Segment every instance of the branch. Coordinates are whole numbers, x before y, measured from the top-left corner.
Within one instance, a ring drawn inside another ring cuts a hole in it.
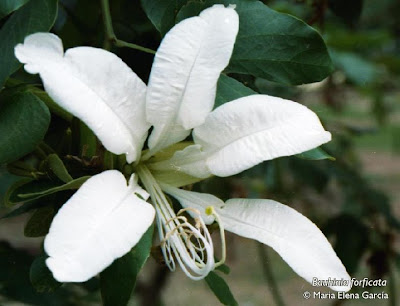
[[[105,36],[106,36],[104,41],[103,48],[109,51],[112,43],[117,47],[126,47],[137,50],[152,54],[156,53],[154,50],[135,44],[123,41],[117,38],[113,29],[112,20],[110,12],[109,0],[101,0],[101,5],[103,21],[104,26],[105,30]]]

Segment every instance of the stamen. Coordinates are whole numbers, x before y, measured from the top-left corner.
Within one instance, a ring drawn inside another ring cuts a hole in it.
[[[208,206],[205,210],[206,214],[214,216],[215,220],[216,221],[218,225],[220,230],[221,244],[221,260],[216,263],[215,262],[214,268],[216,268],[224,264],[226,260],[226,248],[225,233],[223,225],[219,216],[215,210],[213,206]]]
[[[139,165],[137,172],[146,189],[149,193],[156,210],[156,216],[161,247],[165,260],[166,264],[171,271],[175,271],[175,260],[177,260],[182,269],[188,277],[195,280],[199,280],[205,277],[214,267],[214,251],[211,236],[198,210],[191,208],[182,209],[176,215],[165,195],[156,181],[151,174],[145,165]],[[181,215],[188,210],[195,215],[195,225],[190,224],[186,217]]]

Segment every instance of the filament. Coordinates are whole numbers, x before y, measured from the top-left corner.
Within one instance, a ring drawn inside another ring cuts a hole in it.
[[[203,220],[199,211],[193,208],[187,208],[181,209],[176,215],[165,195],[157,182],[145,165],[138,165],[137,172],[139,176],[150,196],[156,210],[156,217],[161,248],[166,264],[171,271],[176,270],[176,260],[188,278],[196,280],[203,279],[214,267],[214,251],[211,236]],[[196,222],[193,226],[182,213],[190,212]]]

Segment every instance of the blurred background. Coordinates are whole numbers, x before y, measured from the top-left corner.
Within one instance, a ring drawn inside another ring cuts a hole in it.
[[[400,305],[400,65],[400,2],[396,0],[303,0],[262,1],[275,10],[296,16],[318,30],[324,38],[336,70],[322,82],[298,86],[281,85],[263,79],[240,75],[229,75],[257,92],[286,98],[305,104],[316,112],[325,126],[333,135],[333,141],[322,148],[335,159],[311,160],[296,157],[282,158],[262,163],[252,169],[230,178],[212,178],[194,186],[194,189],[212,193],[223,199],[236,197],[271,198],[291,206],[312,220],[327,236],[350,274],[356,278],[386,279],[389,285],[367,289],[371,292],[388,292],[389,300],[304,300],[303,292],[314,288],[294,273],[274,251],[255,242],[227,234],[229,275],[223,275],[239,305]],[[42,238],[24,238],[24,226],[31,214],[0,220],[0,305],[99,305],[101,300],[96,278],[82,285],[65,285],[54,292],[37,293],[30,283],[29,276],[30,266],[35,256],[41,253]],[[218,301],[204,282],[190,282],[180,270],[171,274],[151,257],[140,275],[131,305],[218,305]],[[102,47],[104,37],[99,0],[60,0],[57,20],[52,31],[61,37],[66,48],[82,45]],[[114,27],[117,37],[156,50],[162,38],[143,12],[139,1],[112,0],[110,4]],[[127,48],[112,48],[114,52],[124,60],[143,80],[147,81],[154,55]],[[6,190],[17,179],[3,168],[0,173],[0,195],[4,196]],[[16,74],[19,79],[37,83],[38,79],[19,70]],[[3,206],[0,212],[4,216],[8,211]]]

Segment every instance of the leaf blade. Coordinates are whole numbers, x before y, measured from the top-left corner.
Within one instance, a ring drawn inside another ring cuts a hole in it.
[[[129,300],[136,283],[137,276],[150,254],[154,226],[150,226],[149,228],[135,247],[126,255],[118,259],[110,266],[100,274],[100,282],[103,305],[108,306],[126,306]]]
[[[214,272],[211,271],[206,277],[205,280],[210,289],[211,289],[221,303],[225,305],[238,305],[238,304],[230,290],[229,286],[227,284],[224,279]]]
[[[0,19],[17,10],[28,2],[30,0],[2,0],[0,3]]]
[[[225,0],[221,2],[225,5],[236,4],[236,10],[239,15],[240,27],[230,63],[224,72],[233,73],[249,74],[279,83],[295,85],[320,81],[333,72],[333,65],[328,53],[327,48],[320,34],[314,29],[295,17],[272,10],[261,2],[256,0],[243,1],[239,0]],[[198,11],[221,1],[209,0],[201,6],[197,3],[188,3],[178,14],[178,21],[196,14]]]
[[[57,13],[57,0],[30,0],[29,2],[8,19],[4,26],[0,29],[0,67],[3,67],[0,71],[0,86],[1,88],[7,78],[21,66],[14,55],[14,47],[19,43],[23,42],[24,38],[31,33],[48,31],[52,26],[54,24]]]
[[[0,149],[0,164],[14,161],[34,150],[36,146],[43,138],[47,130],[50,123],[50,113],[47,107],[39,98],[28,92],[21,92],[6,98],[1,102],[0,115]]]

